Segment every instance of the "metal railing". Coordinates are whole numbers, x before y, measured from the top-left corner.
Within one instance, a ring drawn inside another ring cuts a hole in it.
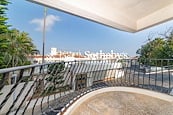
[[[111,59],[109,60],[96,60],[78,61],[62,62],[24,66],[5,69],[0,69],[0,114],[54,114],[61,113],[65,110],[76,100],[85,94],[97,89],[105,87],[126,86],[143,88],[172,95],[173,79],[173,59],[147,59],[143,60],[135,59],[123,59],[119,60],[115,59]]]

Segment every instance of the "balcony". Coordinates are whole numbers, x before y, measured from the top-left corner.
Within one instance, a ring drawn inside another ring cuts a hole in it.
[[[77,110],[81,114],[99,114],[103,109],[107,110],[101,113],[105,114],[115,112],[122,114],[132,110],[138,114],[153,114],[157,114],[151,112],[156,111],[165,114],[170,112],[173,110],[169,108],[172,107],[171,103],[173,100],[173,89],[172,91],[173,85],[173,59],[147,59],[143,60],[135,59],[110,59],[108,60],[97,60],[75,61],[63,62],[40,64],[25,66],[3,69],[0,70],[0,114],[43,114],[53,115],[56,114],[75,114]],[[108,109],[104,107],[110,108],[110,106],[125,107],[121,105],[116,105],[117,102],[120,101],[125,105],[131,103],[130,107],[126,107],[120,111],[117,109]],[[141,108],[144,108],[146,104],[149,104],[152,108],[142,110]],[[165,108],[159,108],[158,104],[162,104]],[[102,106],[96,106],[95,102],[100,104]],[[114,97],[120,98],[118,100]],[[116,99],[118,101],[112,101]],[[138,105],[134,105],[135,102]],[[141,104],[139,108],[138,104]],[[87,107],[84,105],[89,105]],[[94,108],[94,110],[90,110]]]

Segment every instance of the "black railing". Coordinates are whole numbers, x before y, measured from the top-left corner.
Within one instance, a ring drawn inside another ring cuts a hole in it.
[[[172,95],[173,79],[173,60],[169,59],[147,59],[143,60],[135,59],[123,59],[119,60],[115,59],[109,60],[94,60],[80,61],[60,62],[56,63],[42,64],[26,66],[4,69],[0,69],[0,114],[38,114],[54,114],[61,113],[69,107],[75,100],[79,98],[83,95],[97,89],[105,87],[123,86],[127,86],[143,88]]]

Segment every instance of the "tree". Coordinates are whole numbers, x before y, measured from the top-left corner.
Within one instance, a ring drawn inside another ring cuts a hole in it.
[[[6,42],[5,35],[7,34],[5,34],[8,30],[9,24],[8,26],[6,21],[9,19],[6,17],[6,13],[4,13],[8,10],[7,6],[9,3],[9,1],[7,0],[1,0],[0,3],[0,53],[1,51],[0,56],[0,68],[3,68],[4,67],[3,58],[4,58],[3,55],[4,50],[7,48],[7,44],[6,46],[7,40]]]
[[[20,32],[19,30],[15,29],[9,30],[9,24],[8,26],[6,21],[9,19],[6,16],[6,11],[8,10],[7,5],[10,3],[9,0],[0,0],[0,69],[3,68],[18,66],[23,65],[30,64],[30,61],[28,61],[27,56],[34,53],[33,52],[39,51],[37,49],[36,51],[34,44],[33,46],[32,40],[29,36],[28,33],[24,32]]]
[[[4,42],[1,42],[0,47],[2,47],[1,52],[1,58],[2,58],[0,62],[3,66],[0,67],[3,68],[5,64],[5,67],[12,67],[24,65],[30,64],[30,63],[27,58],[28,55],[32,54],[33,51],[35,51],[35,47],[32,42],[32,40],[29,36],[28,33],[24,32],[20,32],[20,31],[16,29],[12,29],[14,30],[10,30],[8,33],[0,35],[0,40]]]
[[[9,0],[1,0],[0,3],[0,34],[8,32],[8,27],[10,26],[6,24],[8,23],[6,21],[9,19],[6,17],[6,13],[4,13],[8,10],[7,5],[10,3]]]
[[[0,34],[0,53],[1,51],[0,56],[0,69],[3,68],[7,67],[6,66],[4,60],[5,57],[4,57],[6,50],[7,52],[8,45],[7,34],[3,33],[5,34]]]
[[[172,59],[173,57],[173,28],[170,32],[170,30],[163,34],[160,34],[164,37],[158,37],[151,41],[150,41],[137,50],[137,52],[135,53],[139,54],[140,58],[141,61],[144,62],[144,60],[149,59]]]

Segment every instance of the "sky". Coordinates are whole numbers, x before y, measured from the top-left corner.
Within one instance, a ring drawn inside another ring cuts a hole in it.
[[[63,12],[48,8],[47,10],[46,27],[45,53],[45,54],[49,54],[52,46],[58,49],[58,50],[79,52],[89,51],[94,52],[98,52],[101,50],[104,52],[111,52],[111,49],[118,53],[126,53],[131,56],[135,56],[138,49],[147,42],[148,36],[151,35],[157,36],[159,32],[160,33],[164,33],[168,29],[173,26],[173,21],[169,21],[165,23],[150,28],[136,33],[130,33],[122,31],[109,27],[87,20],[68,14]],[[43,29],[44,6],[43,6],[23,0],[10,0],[11,4],[8,5],[7,17],[9,17],[8,24],[12,25],[11,28],[16,28],[22,31],[27,32],[32,39],[37,49],[42,53]]]

